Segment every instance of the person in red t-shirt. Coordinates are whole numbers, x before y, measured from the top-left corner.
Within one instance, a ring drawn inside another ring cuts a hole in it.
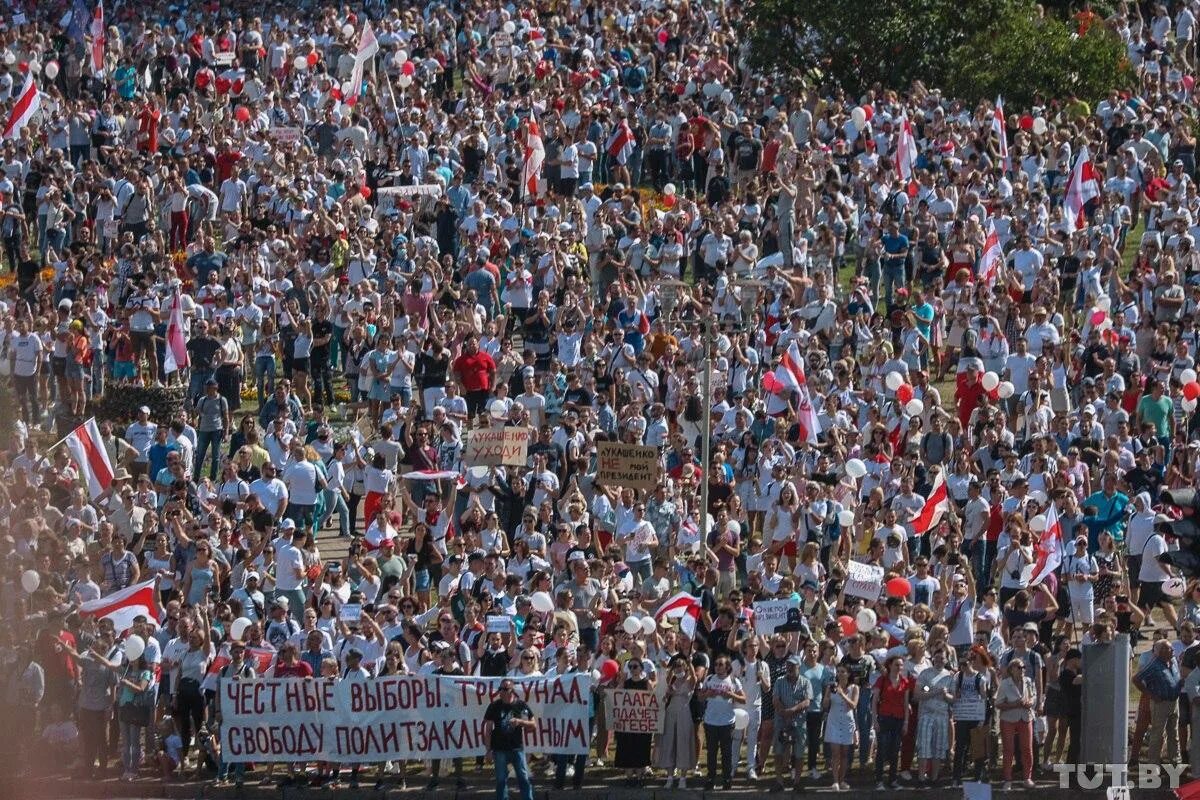
[[[895,789],[903,733],[907,727],[910,708],[913,680],[903,673],[904,658],[899,654],[890,656],[885,662],[884,672],[875,683],[872,699],[872,712],[878,745],[875,767],[877,790],[883,786],[883,770],[886,763],[889,773],[888,786]]]
[[[309,664],[299,659],[298,648],[294,642],[287,642],[280,648],[273,672],[273,678],[310,678],[314,676],[313,671]]]
[[[79,675],[77,666],[70,653],[76,651],[77,645],[74,635],[63,627],[63,615],[55,613],[50,617],[47,627],[41,631],[34,645],[34,659],[43,667],[45,691],[43,705],[48,708],[56,708],[66,713],[74,709],[76,690]]]
[[[143,152],[153,154],[158,151],[159,133],[159,126],[161,118],[161,113],[151,102],[147,102],[138,114],[139,129],[138,148]]]
[[[479,349],[479,337],[475,334],[471,334],[464,340],[462,354],[452,363],[452,369],[462,386],[467,405],[468,420],[473,420],[484,411],[495,377],[497,369],[495,362],[489,354]]]

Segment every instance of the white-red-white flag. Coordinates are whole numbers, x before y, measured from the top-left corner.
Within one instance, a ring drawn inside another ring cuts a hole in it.
[[[80,425],[64,438],[64,444],[68,449],[88,487],[91,499],[94,500],[110,488],[113,480],[114,472],[94,417]]]
[[[910,119],[905,116],[901,119],[900,129],[896,152],[897,168],[902,179],[907,182],[912,181],[917,160],[917,147]]]
[[[154,581],[149,581],[131,586],[101,598],[83,603],[78,610],[79,616],[111,619],[118,637],[126,632],[132,625],[136,616],[145,616],[148,622],[156,627],[158,622],[155,614]]]
[[[1051,573],[1058,569],[1062,561],[1063,539],[1064,539],[1062,525],[1055,506],[1052,502],[1045,515],[1046,521],[1046,526],[1035,545],[1035,562],[1030,585],[1038,585]]]
[[[404,473],[401,477],[406,480],[431,481],[457,479],[461,476],[459,472],[451,470],[421,470]]]
[[[355,57],[349,82],[350,86],[350,93],[343,99],[350,105],[354,105],[364,92],[364,72],[365,64],[379,52],[379,44],[369,20],[364,27]]]
[[[994,221],[989,218],[985,242],[979,265],[979,278],[990,287],[994,285],[999,275],[1000,268],[1003,262],[1003,253],[998,234],[994,225]]]
[[[620,165],[625,165],[635,149],[636,140],[632,131],[626,120],[622,118],[606,143],[606,152],[613,163]]]
[[[921,535],[934,528],[949,509],[948,489],[945,483],[943,472],[939,471],[936,476],[930,492],[921,511],[913,521],[913,529],[914,535]]]
[[[804,359],[800,352],[797,341],[793,339],[781,357],[780,362],[774,373],[776,379],[784,389],[797,394],[799,398],[797,421],[801,428],[801,435],[804,440],[814,444],[817,443],[820,430],[820,423],[812,403],[804,369]]]
[[[99,76],[104,74],[105,65],[106,33],[103,5],[101,0],[93,11],[90,34],[91,39],[90,52],[93,74]]]
[[[4,129],[2,139],[9,139],[17,137],[24,128],[29,124],[40,107],[40,93],[35,84],[32,72],[30,72],[17,96],[8,120]]]
[[[189,362],[183,323],[180,295],[176,293],[171,301],[169,320],[166,333],[166,343],[164,363],[164,373],[169,374],[187,367]]]
[[[1099,181],[1089,154],[1087,146],[1082,146],[1068,183],[1063,203],[1063,212],[1068,232],[1072,233],[1085,227],[1087,222],[1084,210],[1087,203],[1100,195]]]
[[[655,620],[670,619],[679,621],[680,631],[690,639],[694,638],[701,608],[700,599],[686,592],[680,592],[661,605],[655,614]]]
[[[522,183],[522,191],[525,198],[540,197],[540,177],[545,158],[545,149],[538,122],[532,115],[526,125],[524,148],[521,177]]]
[[[1006,126],[1003,108],[1002,98],[998,96],[995,105],[991,127],[997,138],[998,152],[1006,173],[1011,172],[1012,166],[1008,148]]]

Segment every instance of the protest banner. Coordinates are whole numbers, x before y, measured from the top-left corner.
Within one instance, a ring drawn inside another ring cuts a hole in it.
[[[883,567],[866,564],[861,562],[850,561],[847,565],[848,573],[845,591],[846,595],[857,597],[872,601],[878,600],[882,592],[883,585],[884,571]]]
[[[299,141],[303,135],[303,128],[299,126],[276,126],[271,129],[271,135],[274,140],[279,143],[293,143]]]
[[[510,617],[502,614],[493,614],[486,617],[486,633],[510,633],[512,630],[512,622]]]
[[[645,690],[610,690],[605,694],[611,701],[609,705],[611,709],[609,729],[616,733],[663,734],[665,719],[662,706],[662,699],[655,691]]]
[[[657,485],[659,477],[659,452],[657,448],[649,446],[626,444],[618,442],[597,442],[597,464],[596,481],[607,486],[618,486],[626,488],[652,489]]]
[[[356,604],[347,603],[342,605],[339,611],[339,621],[350,623],[357,623],[361,621],[362,609],[362,604]]]
[[[532,438],[531,429],[518,427],[488,428],[473,429],[469,433],[463,458],[467,466],[502,466],[507,465],[523,467],[527,465],[528,447]]]
[[[787,622],[789,609],[798,608],[798,603],[790,599],[778,599],[772,600],[753,602],[755,634],[768,636],[776,632],[776,629]]]
[[[501,679],[427,675],[332,681],[308,681],[291,679],[221,680],[218,694],[222,716],[221,734],[222,754],[229,763],[326,761],[344,763],[367,763],[395,760],[481,756],[488,750],[484,712],[491,701],[497,698]],[[537,728],[524,734],[525,750],[530,753],[576,755],[588,753],[590,674],[573,674],[551,678],[514,679],[518,697],[530,707]]]

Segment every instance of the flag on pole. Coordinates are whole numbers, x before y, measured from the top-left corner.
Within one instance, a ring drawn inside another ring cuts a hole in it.
[[[993,220],[989,218],[986,238],[983,251],[979,265],[979,278],[990,287],[994,285],[999,273],[1000,267],[1003,262],[1003,252]]]
[[[17,137],[24,128],[29,123],[40,108],[40,94],[34,82],[32,71],[27,76],[14,104],[8,121],[5,127],[2,138],[9,139]]]
[[[1045,515],[1046,521],[1046,527],[1041,533],[1038,541],[1035,545],[1035,563],[1030,584],[1032,586],[1040,584],[1047,576],[1058,568],[1062,561],[1063,535],[1062,525],[1058,517],[1056,507],[1052,502]]]
[[[166,333],[166,344],[164,364],[164,373],[169,374],[189,366],[189,362],[179,294],[177,292],[171,301],[169,320]]]
[[[911,122],[905,115],[901,121],[900,130],[896,153],[897,168],[901,177],[904,181],[909,182],[913,180],[915,167],[917,160],[917,148]]]
[[[1077,231],[1086,227],[1087,221],[1085,211],[1086,204],[1100,195],[1098,179],[1087,147],[1082,146],[1068,183],[1063,203],[1064,218],[1069,232]]]
[[[521,176],[523,196],[527,198],[540,196],[539,180],[545,159],[545,152],[543,140],[540,133],[540,128],[536,118],[531,116],[530,120],[526,123],[526,128]]]
[[[150,580],[121,590],[101,598],[83,603],[78,610],[80,616],[111,620],[118,636],[124,634],[132,625],[135,617],[144,615],[149,622],[157,627],[154,597],[154,581]]]
[[[655,614],[656,620],[668,619],[678,620],[681,632],[690,639],[694,638],[701,608],[700,599],[686,592],[680,592],[661,605]]]
[[[349,81],[353,97],[361,97],[364,91],[364,67],[379,51],[379,44],[369,20],[365,24],[355,56],[351,76]],[[344,99],[352,105],[349,95]]]
[[[104,64],[106,45],[106,33],[102,0],[99,0],[93,12],[91,26],[91,40],[90,49],[93,74],[98,76],[104,74]]]
[[[73,0],[72,7],[63,17],[60,21],[60,27],[65,27],[67,37],[72,41],[81,43],[85,41],[89,16],[86,0]]]
[[[619,165],[625,165],[635,149],[635,138],[626,120],[622,118],[607,141],[606,151],[612,161]]]
[[[925,503],[918,515],[912,522],[914,535],[921,535],[934,528],[949,509],[948,489],[945,483],[943,472],[939,470]]]
[[[114,473],[94,416],[80,425],[64,438],[63,442],[70,452],[88,486],[91,499],[94,500],[110,488],[113,480]]]
[[[1011,172],[1012,168],[1011,160],[1008,149],[1006,126],[1004,115],[1002,98],[998,96],[995,105],[991,127],[997,138],[999,156],[1003,164],[1006,173]]]
[[[815,444],[820,430],[819,420],[812,404],[804,370],[804,361],[797,343],[794,338],[782,356],[774,374],[777,381],[786,389],[799,395],[798,422],[801,427],[801,435],[807,441]]]

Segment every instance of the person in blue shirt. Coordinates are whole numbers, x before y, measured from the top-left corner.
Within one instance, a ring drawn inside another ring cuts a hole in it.
[[[893,220],[889,224],[886,231],[882,234],[881,241],[884,251],[884,285],[886,305],[892,305],[893,292],[896,287],[902,287],[906,284],[905,266],[910,247],[910,242],[908,237],[901,233],[898,222]]]
[[[933,305],[929,303],[927,297],[929,293],[920,286],[914,286],[910,308],[915,318],[915,326],[926,339],[930,339],[935,312]]]
[[[1130,501],[1128,496],[1118,491],[1116,477],[1110,471],[1103,476],[1101,491],[1089,495],[1082,504],[1086,511],[1090,507],[1095,509],[1094,514],[1087,515],[1096,518],[1097,522],[1103,521],[1102,529],[1108,532],[1119,542],[1123,541],[1126,515],[1125,510]],[[1092,538],[1089,534],[1089,543]]]

